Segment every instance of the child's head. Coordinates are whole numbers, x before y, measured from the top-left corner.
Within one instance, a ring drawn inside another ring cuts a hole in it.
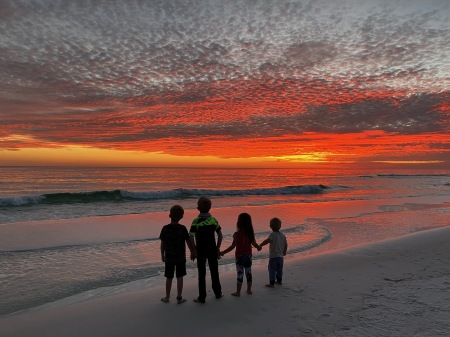
[[[243,232],[249,239],[251,242],[254,238],[254,231],[252,223],[252,219],[249,213],[240,213],[238,217],[237,224],[237,228],[238,230]]]
[[[207,213],[210,211],[212,204],[210,199],[206,197],[203,196],[198,199],[198,205],[197,209],[202,213]]]
[[[237,228],[240,229],[244,229],[248,227],[248,226],[252,226],[252,220],[250,214],[246,213],[243,213],[239,214],[237,222]]]
[[[280,219],[275,217],[270,220],[270,227],[273,231],[278,232],[280,230],[281,226],[281,221]]]
[[[184,209],[179,205],[175,205],[171,207],[170,211],[169,216],[171,220],[177,222],[181,220],[183,218],[184,214]]]

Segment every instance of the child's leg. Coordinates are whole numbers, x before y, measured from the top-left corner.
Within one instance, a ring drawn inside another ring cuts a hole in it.
[[[178,304],[180,304],[186,302],[186,299],[182,297],[183,283],[183,277],[177,277],[177,295],[176,299]]]
[[[241,290],[242,286],[242,283],[237,283],[237,288],[236,292],[230,294],[237,297],[241,296],[240,295]]]
[[[235,292],[230,295],[236,296],[240,296],[240,292],[242,287],[244,274],[244,270],[243,266],[237,263],[236,262],[237,280],[237,288],[236,292]]]
[[[170,298],[170,295],[172,283],[173,278],[166,277],[166,296],[160,300],[164,301],[162,302],[168,302]]]
[[[281,257],[278,262],[277,268],[276,279],[276,283],[281,285],[282,284],[283,272],[284,259]]]
[[[172,285],[173,278],[167,278],[166,281],[166,297],[169,298],[170,296],[171,289]]]
[[[268,267],[269,274],[269,278],[270,284],[268,284],[268,286],[272,285],[272,287],[275,283],[276,271],[277,270],[276,265],[276,259],[270,257]]]
[[[173,277],[174,277],[175,265],[171,263],[167,263],[166,261],[165,266],[165,272],[164,276],[166,277],[166,296],[160,300],[164,301],[162,302],[167,302],[169,301],[172,283]]]
[[[177,277],[177,298],[178,298],[182,297],[183,285],[183,277]]]
[[[247,282],[247,294],[252,294],[252,272],[251,267],[247,267],[246,266],[245,271]]]
[[[211,277],[211,282],[212,288],[216,298],[218,299],[222,297],[222,289],[220,281],[218,265],[218,257],[215,253],[215,256],[210,256],[207,258],[208,262],[208,265]]]
[[[202,256],[197,256],[197,260],[198,278],[198,283],[199,295],[197,299],[198,299],[200,303],[204,303],[205,302],[206,294],[206,258]]]
[[[176,299],[178,304],[184,303],[187,300],[182,297],[183,285],[183,278],[186,274],[186,264],[184,261],[179,263],[176,266],[177,289],[177,295]]]

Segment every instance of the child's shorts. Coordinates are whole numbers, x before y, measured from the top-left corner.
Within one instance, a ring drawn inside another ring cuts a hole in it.
[[[175,273],[175,268],[176,270],[176,276],[177,278],[182,277],[186,275],[186,263],[184,262],[174,263],[170,263],[166,262],[165,265],[165,272],[164,276],[167,278],[173,278]]]

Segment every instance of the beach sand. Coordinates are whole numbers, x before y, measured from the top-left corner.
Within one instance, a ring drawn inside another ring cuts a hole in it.
[[[230,295],[235,289],[235,274],[231,268],[221,274],[224,297],[218,300],[209,293],[206,304],[197,304],[191,300],[197,296],[196,274],[185,279],[184,295],[189,300],[179,306],[174,297],[175,281],[173,285],[171,302],[167,304],[159,300],[164,294],[164,277],[157,278],[153,287],[132,286],[120,291],[110,290],[94,296],[79,296],[0,318],[0,333],[2,337],[35,336],[52,337],[89,336],[102,337],[129,336],[133,337],[150,336],[302,336],[450,336],[450,247],[450,227],[420,232],[396,239],[325,254],[286,258],[284,284],[273,289],[264,287],[268,279],[266,267],[261,265],[254,267],[253,295],[242,294],[239,298]]]

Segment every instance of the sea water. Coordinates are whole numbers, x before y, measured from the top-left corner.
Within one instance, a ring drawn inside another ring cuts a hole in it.
[[[0,173],[0,314],[6,314],[43,304],[90,290],[160,276],[164,266],[160,259],[158,236],[162,226],[169,222],[168,211],[173,204],[180,204],[186,211],[183,222],[189,229],[190,221],[197,215],[196,202],[199,196],[209,196],[213,202],[212,214],[219,220],[224,234],[223,249],[230,244],[239,212],[247,212],[252,215],[257,242],[264,240],[270,233],[268,223],[271,217],[278,216],[282,221],[282,231],[286,234],[289,244],[288,257],[327,251],[399,236],[421,230],[449,225],[450,199],[450,174],[438,171],[421,173],[406,171],[383,172],[288,169],[228,169],[37,167],[1,167]],[[253,253],[255,263],[263,263],[267,258],[267,250]],[[221,266],[234,264],[233,252],[220,259]],[[195,273],[195,263],[188,261],[188,273]]]

